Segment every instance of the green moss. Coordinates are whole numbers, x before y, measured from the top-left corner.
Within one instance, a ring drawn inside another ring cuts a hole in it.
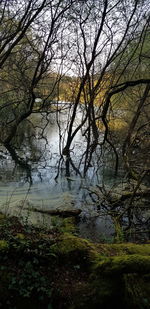
[[[96,267],[96,272],[100,273],[99,274],[103,273],[105,275],[117,275],[124,273],[139,273],[143,274],[149,272],[150,272],[150,258],[149,256],[133,255],[126,255],[122,256],[118,256],[110,258],[106,258],[100,261]]]
[[[117,217],[113,219],[114,223],[115,233],[116,234],[115,238],[115,242],[118,243],[122,243],[124,240],[124,236],[122,228],[118,218]]]
[[[120,244],[99,244],[96,246],[99,253],[106,256],[127,255],[133,254],[144,255],[146,256],[147,254],[149,257],[150,253],[150,245],[148,244],[139,244],[127,243],[124,243]]]
[[[8,242],[4,240],[0,240],[0,250],[6,250],[9,246]]]
[[[124,243],[126,244],[112,245],[113,250],[114,248],[115,250],[117,255],[121,255],[123,254],[128,255],[132,254],[147,255],[149,256],[150,254],[150,245],[146,244],[142,244],[142,245],[130,243]]]
[[[23,297],[27,299],[26,295],[29,295],[28,300],[31,300],[32,308],[34,307],[34,293],[37,300],[37,295],[35,292],[38,288],[40,297],[42,292],[48,302],[52,300],[52,307],[57,308],[64,304],[65,308],[72,309],[91,309],[104,308],[109,309],[113,307],[125,309],[126,308],[148,309],[150,302],[150,277],[146,274],[150,272],[150,245],[139,245],[130,243],[112,244],[95,244],[89,241],[68,233],[68,231],[74,234],[74,219],[70,218],[55,222],[63,230],[47,231],[32,228],[28,234],[18,222],[18,229],[16,229],[16,224],[17,220],[14,218],[11,225],[5,224],[1,228],[1,235],[2,240],[0,240],[1,259],[0,276],[1,274],[0,291],[3,296],[3,305],[8,300],[16,302],[9,308],[20,308]],[[41,304],[41,308],[47,308],[48,306],[44,304],[42,299]]]
[[[88,241],[86,240],[67,233],[65,233],[59,240],[57,243],[51,246],[51,249],[55,254],[64,258],[67,258],[68,262],[74,260],[79,260],[80,263],[88,262],[88,264],[92,264],[98,258],[98,254],[96,250],[95,246]]]

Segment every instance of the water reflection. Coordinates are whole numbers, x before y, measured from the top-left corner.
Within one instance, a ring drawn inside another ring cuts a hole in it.
[[[97,210],[90,198],[87,188],[97,184],[97,181],[102,181],[102,174],[96,176],[95,178],[91,172],[85,179],[83,179],[76,175],[66,179],[63,169],[56,182],[55,177],[57,173],[57,167],[46,167],[42,168],[32,165],[32,185],[28,178],[25,171],[19,168],[19,167],[12,169],[13,163],[8,163],[0,169],[1,180],[0,178],[0,206],[3,211],[15,215],[21,215],[25,217],[30,216],[29,221],[35,224],[41,224],[41,222],[47,225],[50,225],[50,219],[43,215],[35,213],[30,214],[23,209],[29,206],[36,206],[36,208],[45,209],[71,209],[78,208],[82,210],[81,219],[79,226],[79,230],[81,235],[88,238],[98,240],[99,237],[106,234],[109,238],[113,232],[112,224],[109,219],[109,224],[105,224],[107,220],[107,215],[97,219]],[[21,205],[23,206],[21,210]]]
[[[65,162],[65,158],[62,154],[62,150],[65,144],[67,134],[66,123],[66,115],[63,113],[59,115],[59,127],[57,124],[57,118],[55,114],[51,115],[36,115],[30,119],[34,125],[32,132],[28,129],[24,134],[25,138],[17,149],[18,153],[27,163],[31,169],[22,168],[18,166],[11,156],[5,149],[1,148],[0,175],[0,208],[5,212],[26,218],[31,222],[35,224],[44,224],[49,226],[52,223],[50,217],[40,214],[28,212],[27,208],[34,207],[44,209],[69,209],[80,208],[82,211],[79,224],[79,231],[82,236],[101,242],[104,238],[111,239],[114,232],[112,220],[107,207],[102,208],[101,203],[97,204],[92,200],[88,189],[97,185],[108,187],[110,191],[114,186],[123,181],[124,174],[122,170],[119,172],[117,177],[114,177],[114,163],[112,153],[104,152],[102,156],[99,147],[95,152],[85,178],[81,178],[72,164],[71,177],[66,177]],[[80,130],[76,135],[72,144],[71,155],[74,164],[78,169],[79,165],[81,173],[85,169],[82,160],[82,155],[86,146],[86,141]],[[80,112],[76,122],[81,122]]]

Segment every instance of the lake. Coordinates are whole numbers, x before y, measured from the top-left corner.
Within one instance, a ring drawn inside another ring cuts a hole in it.
[[[84,168],[84,161],[82,157],[86,147],[86,141],[83,135],[83,128],[76,135],[71,146],[71,154],[74,166],[80,171],[80,176],[72,166],[70,178],[65,176],[65,156],[61,156],[60,153],[65,145],[67,134],[68,111],[64,110],[57,114],[55,113],[48,115],[44,113],[42,115],[34,114],[30,119],[34,125],[34,129],[30,130],[26,128],[24,130],[24,139],[18,152],[20,156],[25,158],[32,167],[30,173],[17,166],[11,158],[10,154],[3,148],[1,148],[0,175],[0,207],[2,211],[12,215],[20,216],[25,219],[34,224],[51,226],[51,217],[38,213],[29,212],[25,208],[33,206],[40,209],[74,209],[78,208],[82,210],[80,217],[80,221],[78,225],[80,235],[84,237],[99,241],[100,239],[113,237],[114,230],[111,219],[105,211],[97,212],[97,207],[96,203],[92,201],[88,189],[96,186],[97,184],[101,186],[105,185],[110,188],[123,181],[123,173],[121,169],[117,177],[114,176],[114,163],[112,154],[107,151],[101,156],[99,147],[94,155],[89,168],[87,172],[86,177],[82,177],[82,173]],[[82,110],[78,110],[74,128],[80,124],[82,116]],[[102,135],[100,139],[103,139],[103,133]]]

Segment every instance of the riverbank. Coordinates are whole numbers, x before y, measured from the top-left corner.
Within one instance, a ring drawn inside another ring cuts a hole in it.
[[[23,225],[16,217],[10,217],[0,214],[0,281],[0,308],[7,308],[16,309],[20,308],[59,309],[82,309],[113,308],[143,308],[148,309],[150,306],[150,244],[134,244],[130,243],[110,244],[103,243],[97,244],[76,236],[76,229],[71,218],[64,219],[64,223],[60,227],[56,226],[51,229],[41,228],[37,228],[27,224]]]

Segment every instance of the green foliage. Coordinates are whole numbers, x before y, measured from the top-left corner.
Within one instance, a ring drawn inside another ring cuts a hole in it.
[[[46,297],[50,298],[51,296],[52,290],[50,284],[50,282],[46,276],[39,271],[39,262],[37,258],[33,258],[32,261],[23,261],[21,260],[18,264],[19,273],[17,272],[11,275],[9,282],[8,288],[10,292],[11,293],[15,294],[14,292],[18,293],[22,297],[30,297],[35,293],[36,293],[38,298],[41,300],[45,297]]]
[[[50,231],[39,229],[23,229],[17,218],[8,218],[1,216],[1,226],[0,233],[3,238],[0,242],[2,248],[0,258],[0,281],[1,306],[11,309],[14,308],[41,308],[45,309],[52,308],[57,309],[62,302],[67,309],[89,308],[95,309],[99,307],[110,309],[110,304],[123,309],[128,308],[149,309],[149,289],[147,284],[150,278],[146,277],[150,270],[150,245],[142,245],[125,243],[119,244],[95,244],[74,235],[67,233],[59,233],[55,230]],[[137,290],[139,293],[138,302],[136,300]],[[71,223],[69,218],[65,223]],[[135,273],[139,276],[135,278]]]

